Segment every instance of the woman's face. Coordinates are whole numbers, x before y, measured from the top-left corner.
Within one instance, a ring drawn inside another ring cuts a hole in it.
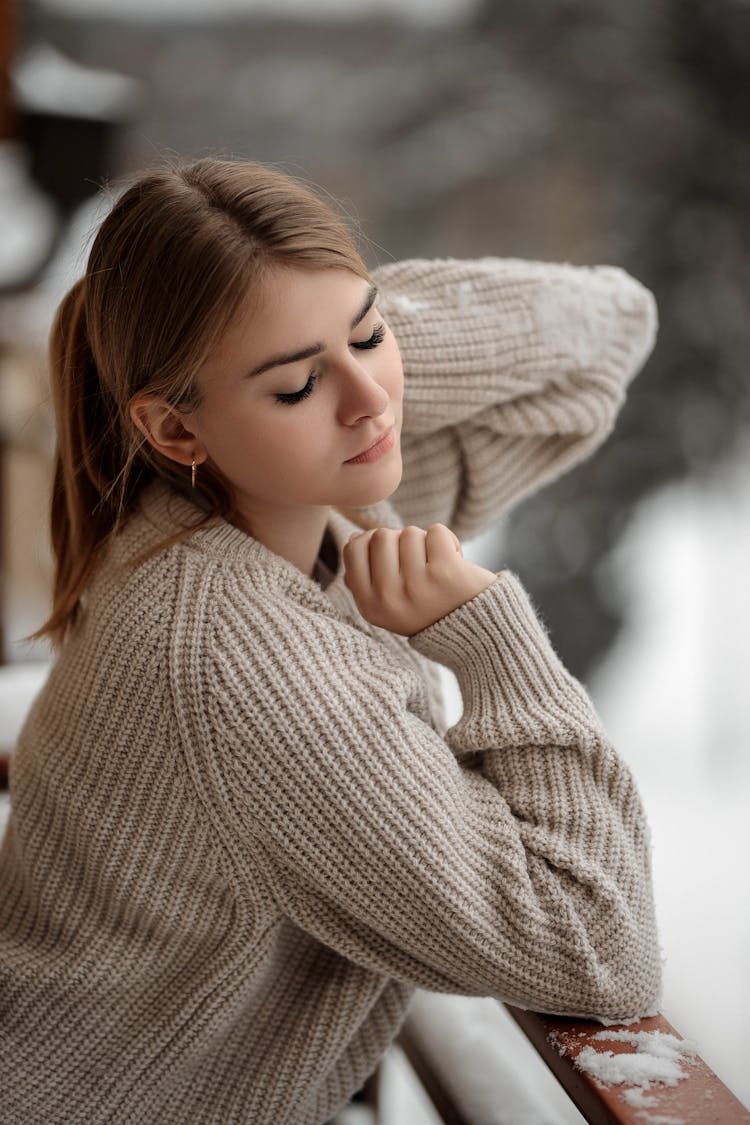
[[[400,446],[404,373],[396,340],[376,309],[376,290],[367,281],[345,269],[307,270],[273,267],[259,303],[237,318],[216,353],[197,375],[203,402],[192,414],[190,426],[211,460],[234,487],[239,508],[252,518],[272,506],[364,506],[390,496],[400,482],[402,470]],[[394,440],[391,449],[374,461],[353,464],[349,462],[392,427]]]

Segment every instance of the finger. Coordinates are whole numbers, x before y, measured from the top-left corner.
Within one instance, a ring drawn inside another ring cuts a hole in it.
[[[462,555],[460,542],[454,533],[444,524],[436,523],[427,528],[425,541],[426,557],[428,562],[436,562],[446,558],[453,558],[456,553]]]
[[[426,547],[426,534],[424,530],[411,524],[401,532],[399,540],[399,563],[403,585],[412,585],[417,578],[424,573],[427,562]]]
[[[345,584],[363,594],[372,590],[368,544],[371,531],[353,533],[344,545],[343,553],[345,568]]]
[[[399,582],[399,533],[395,530],[381,527],[374,530],[369,539],[369,564],[373,591],[379,596]]]

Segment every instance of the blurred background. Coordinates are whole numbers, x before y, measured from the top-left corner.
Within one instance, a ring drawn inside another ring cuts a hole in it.
[[[48,665],[49,652],[23,639],[48,613],[50,570],[46,513],[53,439],[44,350],[55,305],[83,267],[90,238],[108,203],[99,186],[148,166],[164,154],[245,156],[275,163],[326,188],[361,226],[369,265],[404,257],[492,255],[622,266],[655,291],[661,317],[657,348],[631,389],[613,435],[593,458],[516,509],[465,551],[493,569],[508,565],[522,577],[566,665],[589,689],[616,745],[634,768],[649,813],[666,979],[663,1011],[742,1099],[750,1104],[746,1043],[750,1040],[750,383],[750,211],[750,3],[742,0],[284,0],[0,0],[0,556],[1,594],[0,745],[9,746]],[[445,678],[451,706],[461,713],[454,685]]]

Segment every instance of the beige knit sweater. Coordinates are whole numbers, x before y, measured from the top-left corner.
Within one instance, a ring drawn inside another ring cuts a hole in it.
[[[134,568],[121,565],[196,512],[187,498],[152,484],[88,590],[81,625],[66,644],[22,731],[11,772],[12,813],[0,853],[0,1036],[2,1125],[321,1125],[360,1087],[398,1030],[414,988],[503,998],[538,1010],[611,1018],[631,1017],[659,1003],[660,971],[644,813],[630,772],[614,751],[582,686],[561,665],[518,577],[506,570],[482,593],[409,639],[369,625],[357,611],[337,560],[334,579],[323,585],[227,522],[202,531]],[[367,511],[391,527],[442,520],[467,537],[497,519],[509,505],[588,455],[610,432],[626,387],[653,347],[657,317],[652,295],[620,269],[491,259],[395,262],[376,271],[381,310],[397,334],[405,364],[404,480],[392,497]],[[446,731],[435,661],[455,671],[464,699],[463,718]],[[328,536],[341,549],[354,525],[333,511]]]

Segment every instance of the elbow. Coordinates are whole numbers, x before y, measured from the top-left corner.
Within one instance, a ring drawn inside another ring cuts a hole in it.
[[[609,1022],[628,1022],[657,1012],[661,1001],[663,960],[658,938],[655,909],[648,880],[639,880],[627,895],[622,889],[610,886],[606,895],[586,893],[568,914],[560,949],[565,951],[566,973],[570,987],[567,998],[568,1010],[556,1014]]]
[[[635,300],[637,329],[633,334],[633,348],[631,358],[631,367],[633,375],[637,374],[645,364],[654,349],[659,327],[657,303],[653,293],[645,287],[637,283],[639,291]]]
[[[600,972],[595,980],[591,980],[591,992],[587,1017],[606,1023],[625,1023],[656,1014],[660,1008],[662,987],[661,964],[639,962],[623,970]]]
[[[627,382],[642,369],[655,347],[659,326],[658,306],[653,292],[632,276],[614,267],[606,267],[615,275],[616,291],[615,303],[621,331],[617,335],[617,343],[622,350]]]
[[[650,929],[637,933],[626,924],[615,931],[583,934],[580,929],[568,935],[569,940],[549,948],[544,975],[538,974],[532,988],[519,987],[515,1001],[524,1007],[558,1016],[598,1021],[604,1023],[627,1023],[657,1013],[661,1002],[662,982],[662,958],[654,932]]]
[[[591,958],[585,984],[587,994],[585,1006],[587,1017],[604,1022],[628,1022],[654,1014],[659,1010],[662,992],[662,957],[654,927],[650,926],[637,931],[633,928],[623,927],[616,943],[609,942],[607,951]]]

